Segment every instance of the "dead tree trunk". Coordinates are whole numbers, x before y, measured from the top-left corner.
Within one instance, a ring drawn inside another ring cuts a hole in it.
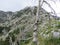
[[[38,33],[37,35],[38,25],[40,12],[42,1],[43,0],[39,0],[38,3],[37,12],[36,19],[34,27],[33,36],[33,41],[34,45],[38,45]],[[41,17],[40,18],[41,20]]]

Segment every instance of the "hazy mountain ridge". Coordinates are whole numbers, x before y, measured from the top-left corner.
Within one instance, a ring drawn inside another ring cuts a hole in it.
[[[4,22],[9,20],[9,16],[11,19],[13,12],[8,12],[0,11],[0,19],[1,19],[0,23],[4,23]]]
[[[36,14],[37,9],[36,11],[37,7],[35,6],[33,7],[26,7],[23,9],[19,11],[14,12],[8,11],[9,12],[0,11],[0,23],[4,23],[6,21],[14,19],[17,17],[21,17],[19,16],[30,13],[32,15],[33,12],[35,16]],[[42,7],[41,9],[42,13],[47,13]],[[60,17],[56,17],[54,18],[58,18]],[[53,15],[53,17],[54,17],[54,16]]]

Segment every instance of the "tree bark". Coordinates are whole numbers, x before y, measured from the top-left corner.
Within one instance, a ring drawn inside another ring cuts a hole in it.
[[[39,0],[38,3],[37,12],[36,19],[34,27],[33,36],[33,41],[34,45],[38,45],[38,33],[37,35],[38,26],[39,18],[41,6],[43,0]],[[41,20],[41,17],[40,18]]]

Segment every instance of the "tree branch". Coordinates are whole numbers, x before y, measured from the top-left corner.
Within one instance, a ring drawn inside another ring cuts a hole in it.
[[[56,17],[57,15],[55,11],[48,2],[44,0],[44,1],[53,11],[53,15],[54,13]]]

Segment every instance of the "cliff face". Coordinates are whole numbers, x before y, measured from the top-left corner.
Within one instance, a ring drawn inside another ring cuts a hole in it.
[[[11,18],[13,14],[13,12],[8,12],[0,11],[0,23],[3,23],[9,20],[9,18]]]

